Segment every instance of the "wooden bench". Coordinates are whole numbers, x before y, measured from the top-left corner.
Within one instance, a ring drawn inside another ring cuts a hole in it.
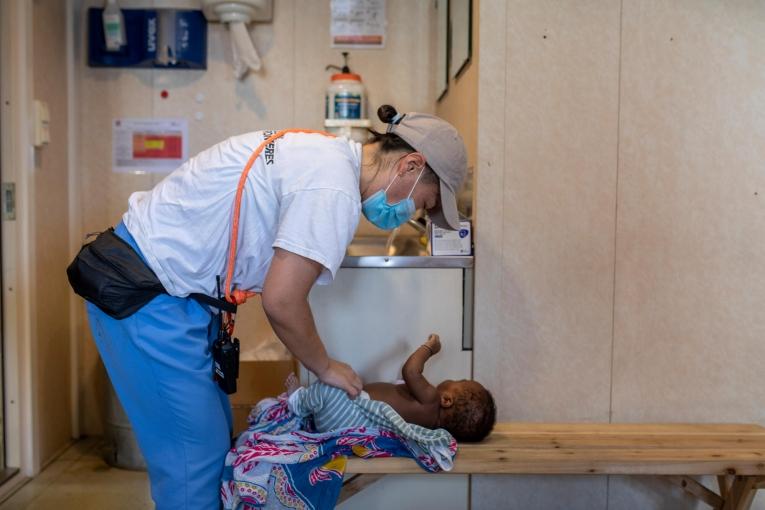
[[[758,425],[744,424],[623,424],[503,423],[497,425],[491,436],[481,443],[460,445],[452,474],[543,474],[650,475],[664,477],[717,510],[742,510],[750,508],[757,489],[765,487],[765,428]],[[362,459],[349,457],[347,467],[348,476],[341,495],[341,502],[386,474],[426,474],[413,460],[400,458]],[[703,485],[690,476],[717,475],[718,487],[717,493]]]

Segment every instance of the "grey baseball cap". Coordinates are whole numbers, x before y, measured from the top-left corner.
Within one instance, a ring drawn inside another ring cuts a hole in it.
[[[464,143],[458,132],[451,124],[436,116],[422,113],[411,112],[396,115],[388,125],[387,132],[397,135],[425,156],[427,163],[438,176],[440,183],[440,206],[428,211],[431,220],[438,226],[453,230],[460,230],[460,222],[456,199],[456,195],[463,183],[467,174],[467,157]]]

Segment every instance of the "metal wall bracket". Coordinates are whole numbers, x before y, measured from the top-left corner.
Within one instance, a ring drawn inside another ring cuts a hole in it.
[[[474,269],[471,267],[463,269],[463,328],[462,351],[473,351],[473,336],[474,332],[473,328],[474,310]]]

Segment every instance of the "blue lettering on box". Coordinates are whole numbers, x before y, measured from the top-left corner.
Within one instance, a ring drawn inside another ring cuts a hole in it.
[[[156,17],[152,17],[147,20],[147,42],[146,40],[147,47],[147,51],[154,53],[156,53],[157,27],[157,21]]]

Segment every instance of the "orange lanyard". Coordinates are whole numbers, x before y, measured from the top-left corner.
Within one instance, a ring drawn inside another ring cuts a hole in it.
[[[224,290],[226,301],[238,305],[245,303],[249,297],[259,294],[251,291],[232,288],[232,281],[235,267],[240,216],[241,202],[247,177],[253,165],[262,152],[267,146],[288,133],[296,133],[319,134],[329,137],[335,137],[335,135],[322,131],[306,129],[285,129],[277,132],[265,139],[253,152],[243,170],[238,182],[233,211],[233,215],[226,275]]]

